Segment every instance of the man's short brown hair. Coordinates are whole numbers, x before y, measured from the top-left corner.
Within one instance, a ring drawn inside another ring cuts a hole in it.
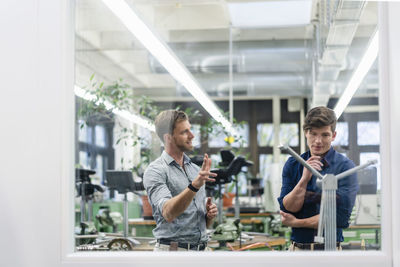
[[[318,106],[320,107],[311,108],[313,109],[309,110],[306,116],[303,128],[304,132],[313,128],[321,128],[326,126],[330,126],[333,133],[334,131],[335,133],[337,119],[336,116],[335,112],[331,109],[323,106]]]
[[[164,134],[170,134],[172,135],[174,130],[177,123],[183,121],[188,120],[188,117],[186,113],[182,111],[176,110],[165,110],[158,114],[156,118],[155,119],[155,126],[157,134],[163,143],[163,138]]]

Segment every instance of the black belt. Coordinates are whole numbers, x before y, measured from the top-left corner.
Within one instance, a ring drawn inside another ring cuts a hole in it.
[[[160,244],[167,245],[176,245],[177,242],[177,247],[186,249],[191,250],[203,250],[206,248],[207,244],[206,242],[200,243],[194,244],[196,243],[190,243],[178,242],[168,239],[159,239],[156,241]],[[172,243],[174,244],[171,244]]]
[[[307,250],[324,250],[325,248],[324,243],[299,243],[292,241],[294,242],[292,242],[294,246],[300,249]],[[340,247],[340,242],[337,242],[336,245],[336,247]]]

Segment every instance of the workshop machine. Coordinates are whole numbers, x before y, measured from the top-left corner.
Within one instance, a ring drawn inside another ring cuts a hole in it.
[[[77,168],[75,171],[75,181],[77,193],[77,197],[81,197],[80,208],[80,224],[75,230],[76,234],[81,235],[96,234],[97,230],[94,225],[93,218],[93,196],[96,191],[100,192],[104,192],[104,188],[100,185],[92,184],[89,176],[95,174],[95,171],[86,169]]]
[[[110,227],[112,228],[112,232],[115,233],[117,232],[117,226],[123,222],[123,217],[120,212],[111,212],[109,207],[107,206],[101,206],[98,211],[96,218],[99,223],[99,228],[100,232],[107,232],[108,228]]]
[[[226,219],[228,220],[224,223],[218,225],[215,230],[212,234],[211,239],[219,242],[219,249],[223,249],[221,250],[227,249],[227,247],[226,243],[229,242],[233,242],[239,238],[239,240],[241,236],[242,226],[240,223],[240,219]]]
[[[212,169],[211,172],[216,173],[215,182],[206,182],[206,190],[213,190],[217,184],[219,197],[218,206],[218,223],[221,224],[222,222],[222,185],[234,181],[236,189],[235,210],[235,218],[238,219],[240,210],[239,199],[238,180],[232,178],[241,172],[242,167],[252,166],[253,162],[247,160],[242,156],[236,156],[229,150],[220,150],[222,161],[219,165],[227,168],[219,169]]]
[[[128,231],[129,227],[128,222],[128,202],[127,193],[129,192],[136,193],[144,190],[143,182],[135,182],[131,171],[123,171],[107,170],[106,173],[106,179],[107,185],[110,190],[115,190],[119,193],[124,195],[123,208],[123,237],[121,238],[112,240],[108,246],[115,250],[120,250],[118,249],[127,250],[132,250],[133,247],[140,244],[140,242],[128,236]]]
[[[93,223],[92,223],[94,231],[92,232],[82,231],[82,236],[77,236],[77,240],[81,240],[84,238],[91,238],[91,243],[82,244],[76,247],[77,251],[105,251],[109,250],[118,251],[131,251],[135,245],[139,245],[140,242],[128,236],[128,206],[127,193],[130,192],[143,191],[144,187],[142,182],[138,183],[134,182],[131,171],[106,171],[106,179],[107,185],[110,190],[115,190],[124,195],[123,229],[123,236],[116,234],[97,233]],[[114,232],[116,229],[116,225],[119,223],[120,217],[104,208],[99,210],[97,218],[102,226],[112,226]],[[100,187],[104,191],[101,186],[95,185],[90,186],[91,183],[84,183],[86,184],[79,183],[79,187],[77,186],[78,191],[84,200],[87,199],[87,193],[90,188],[94,188],[100,191]],[[78,172],[86,175],[93,174],[95,171],[81,170]],[[85,204],[80,208],[84,210]],[[83,217],[81,213],[82,221],[86,217]],[[92,218],[92,214],[90,213],[89,218]]]

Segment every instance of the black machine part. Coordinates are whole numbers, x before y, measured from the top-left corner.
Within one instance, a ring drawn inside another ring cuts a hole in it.
[[[89,196],[93,195],[95,191],[103,192],[105,191],[103,187],[99,185],[95,185],[90,183],[86,184],[84,183],[80,183],[76,185],[77,193],[78,193],[77,197],[82,196]]]
[[[213,186],[217,184],[221,184],[230,183],[232,180],[232,176],[238,175],[244,165],[245,166],[252,166],[254,162],[248,161],[242,156],[238,156],[233,159],[225,169],[214,169],[210,171],[213,172],[217,174],[217,177],[214,177],[216,181],[214,182],[207,182],[208,186]]]
[[[106,171],[106,177],[107,185],[109,189],[116,190],[121,194],[127,193],[128,192],[132,192],[141,191],[145,190],[143,183],[143,181],[139,182],[135,182],[131,171],[121,171],[110,170]]]
[[[221,161],[219,165],[222,166],[227,166],[233,161],[235,157],[232,151],[230,150],[221,150],[220,153],[222,161]]]
[[[96,172],[92,170],[84,169],[77,168],[75,171],[76,176],[76,180],[77,197],[81,196],[86,197],[93,195],[95,191],[104,192],[105,190],[102,186],[98,185],[92,184],[89,175],[95,174]]]
[[[89,182],[90,184],[90,178],[89,176],[96,173],[94,170],[85,169],[77,168],[75,170],[76,183],[81,182]]]

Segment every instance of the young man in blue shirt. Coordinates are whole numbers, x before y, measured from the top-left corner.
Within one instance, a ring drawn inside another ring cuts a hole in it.
[[[316,179],[309,170],[305,168],[292,157],[290,157],[285,164],[282,175],[282,185],[280,197],[278,199],[282,224],[293,228],[291,236],[292,243],[289,250],[324,250],[323,244],[318,244],[314,243],[314,237],[317,233],[321,195],[321,189],[316,186]],[[312,109],[307,113],[303,128],[306,137],[309,150],[301,156],[305,161],[322,174],[331,173],[338,174],[354,167],[354,163],[344,156],[334,150],[331,144],[335,139],[336,135],[336,117],[334,111],[325,107],[317,107]],[[342,229],[349,227],[349,220],[354,204],[358,188],[358,183],[356,174],[354,174],[340,180],[339,179],[337,193],[337,235],[338,249],[343,239]]]

